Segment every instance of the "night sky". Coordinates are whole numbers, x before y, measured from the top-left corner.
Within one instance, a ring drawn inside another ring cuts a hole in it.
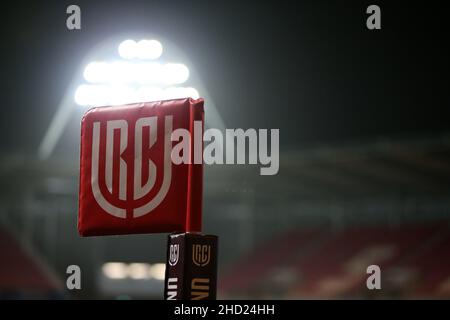
[[[335,143],[384,137],[423,136],[450,131],[448,77],[449,73],[448,16],[442,3],[431,1],[415,4],[408,1],[369,2],[365,1],[289,1],[285,2],[241,1],[33,1],[15,1],[1,8],[1,80],[0,155],[14,152],[35,153],[55,111],[84,54],[98,42],[117,34],[147,31],[170,39],[184,49],[195,65],[229,128],[279,128],[282,147],[286,149],[312,144]],[[66,27],[66,6],[78,3],[82,12],[82,30],[68,31]],[[371,4],[379,4],[382,14],[382,30],[369,31],[366,27],[366,7]]]

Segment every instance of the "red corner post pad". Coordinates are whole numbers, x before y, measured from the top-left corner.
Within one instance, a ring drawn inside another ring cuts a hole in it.
[[[194,121],[204,123],[204,99],[194,100],[190,98],[132,104],[120,106],[92,108],[84,115],[81,125],[81,144],[78,231],[83,236],[90,236],[147,233],[176,232],[201,232],[202,212],[202,187],[203,165],[194,163],[194,143],[192,137],[189,145],[189,163],[173,164],[171,155],[172,148],[178,141],[172,141],[172,132],[177,129],[184,129],[190,132],[190,137],[194,136]]]

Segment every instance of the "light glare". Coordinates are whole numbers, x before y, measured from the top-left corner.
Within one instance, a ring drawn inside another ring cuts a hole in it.
[[[165,264],[163,263],[147,264],[149,263],[132,263],[128,264],[119,262],[107,262],[102,267],[102,272],[105,277],[116,280],[128,279],[139,280],[148,280],[153,279],[161,281],[165,279]]]
[[[149,269],[149,276],[157,280],[164,280],[165,278],[165,264],[161,263],[157,263],[152,265],[151,266]]]
[[[75,93],[75,101],[78,105],[87,106],[87,105],[94,106],[98,106],[107,105],[109,101],[108,99],[110,90],[109,87],[102,85],[80,85],[77,89]]]
[[[150,265],[145,263],[130,263],[128,267],[128,275],[130,278],[138,280],[139,279],[144,279],[148,278],[148,272]]]
[[[126,264],[117,262],[111,262],[109,263],[105,263],[102,268],[102,271],[105,276],[112,279],[123,279],[127,277],[127,268]]]
[[[180,84],[185,82],[189,77],[189,69],[183,64],[174,64],[170,63],[165,65],[164,68],[161,73],[161,78],[165,80],[162,81],[166,84]]]
[[[132,59],[136,57],[138,47],[137,43],[133,40],[128,39],[124,41],[119,45],[118,50],[120,56],[125,59]]]
[[[137,48],[136,57],[140,59],[157,59],[162,55],[163,49],[163,48],[160,42],[155,40],[142,40],[137,43]]]
[[[109,75],[107,74],[109,70],[108,64],[104,62],[90,62],[86,67],[83,73],[84,78],[89,82],[94,83],[98,83],[102,82],[106,79],[108,79]]]
[[[162,54],[163,50],[162,44],[156,40],[141,40],[137,42],[133,40],[129,39],[124,41],[119,45],[118,50],[120,56],[124,59],[135,59],[135,58],[144,60],[149,59],[151,60],[159,58]]]
[[[199,92],[193,87],[169,87],[164,89],[156,86],[144,86],[136,88],[125,85],[112,85],[108,86],[104,85],[80,85],[75,92],[75,100],[78,105],[85,106],[94,106],[117,105],[132,103],[151,101],[174,99],[192,97],[190,98],[199,99]]]
[[[172,63],[162,64],[154,62],[136,63],[125,61],[117,61],[109,63],[103,62],[92,62],[87,65],[83,73],[85,80],[91,83],[121,83],[144,84],[157,84],[168,85],[181,84],[187,81],[189,77],[189,69],[183,64],[178,64]]]

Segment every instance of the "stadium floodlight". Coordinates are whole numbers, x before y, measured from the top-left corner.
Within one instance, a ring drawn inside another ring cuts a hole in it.
[[[119,262],[108,262],[110,263],[105,263],[102,267],[102,271],[105,276],[112,279],[125,279],[127,276],[127,265],[123,263]]]
[[[88,64],[84,70],[83,75],[86,81],[92,83],[123,83],[146,84],[155,84],[168,85],[181,84],[187,81],[189,77],[189,70],[184,64],[176,63],[172,63],[162,64],[154,62],[146,63],[134,63],[126,61],[115,61],[113,62],[92,62]]]
[[[149,269],[149,273],[150,277],[155,279],[157,280],[161,280],[161,281],[165,279],[165,271],[166,267],[164,263],[156,263],[152,265],[151,266]]]
[[[127,279],[140,280],[145,280],[154,279],[160,281],[164,280],[165,276],[165,267],[166,267],[164,263],[157,263],[153,264],[137,262],[133,263],[112,262],[108,262],[102,265],[102,272],[104,276],[110,279],[117,280]]]
[[[117,48],[120,58],[115,55],[105,56],[103,61],[84,61],[84,71],[82,68],[82,77],[85,81],[80,82],[79,78],[75,77],[66,92],[39,146],[39,159],[47,159],[51,154],[72,114],[74,102],[81,106],[102,106],[170,99],[191,97],[196,99],[200,96],[198,90],[189,84],[190,74],[188,59],[176,45],[169,42],[171,50],[175,55],[185,59],[186,65],[182,63],[163,63],[156,61],[163,54],[163,46],[158,40],[145,40],[137,41],[130,39],[121,42]],[[223,121],[206,89],[195,75],[196,83],[200,88],[204,97],[208,99],[208,122],[218,128],[225,128]],[[105,43],[101,47],[92,52],[97,58],[99,53],[110,49],[110,45]]]
[[[137,43],[133,40],[125,40],[119,45],[118,50],[120,56],[124,59],[132,59],[136,56],[137,48]]]
[[[136,280],[147,279],[149,278],[149,272],[150,264],[144,263],[132,263],[128,265],[128,277],[129,277]]]
[[[146,59],[157,59],[162,53],[162,46],[160,42],[155,40],[142,40],[138,42],[129,39],[122,42],[118,48],[119,53],[123,60],[107,61],[95,61],[88,63],[83,72],[83,76],[87,83],[77,87],[74,98],[77,104],[83,106],[94,106],[117,105],[138,102],[182,98],[186,97],[199,98],[199,93],[194,87],[177,87],[177,85],[184,84],[189,78],[190,73],[187,66],[181,63],[166,63],[142,61]]]
[[[158,59],[162,54],[163,48],[160,42],[156,40],[141,40],[138,42],[129,39],[122,42],[119,46],[118,51],[121,58],[126,59],[144,59],[142,60],[151,59],[151,60]]]
[[[163,48],[160,42],[156,40],[142,40],[137,43],[137,53],[136,57],[140,59],[157,59],[162,55],[163,49]]]
[[[136,88],[132,86],[124,85],[113,85],[109,86],[105,85],[91,85],[83,84],[78,87],[75,93],[75,100],[78,105],[83,106],[94,106],[117,105],[137,102],[163,100],[190,97],[195,99],[199,98],[199,93],[195,88],[189,87],[171,87],[163,88],[155,86],[141,86]]]

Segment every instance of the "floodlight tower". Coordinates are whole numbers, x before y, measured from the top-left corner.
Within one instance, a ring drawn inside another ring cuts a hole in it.
[[[164,40],[165,48],[160,41],[153,39],[142,39],[137,41],[132,39],[121,41],[113,39],[100,44],[87,55],[80,67],[80,76],[75,76],[60,104],[41,142],[38,152],[41,160],[47,159],[51,154],[73,113],[74,104],[84,107],[89,107],[124,104],[138,102],[162,100],[190,97],[197,99],[200,95],[207,101],[206,107],[206,126],[213,127],[224,131],[225,125],[221,117],[194,67],[180,48],[168,40]],[[171,53],[171,57],[184,61],[184,63],[174,61],[164,62],[158,61],[166,51]],[[187,84],[195,82],[195,87]]]

